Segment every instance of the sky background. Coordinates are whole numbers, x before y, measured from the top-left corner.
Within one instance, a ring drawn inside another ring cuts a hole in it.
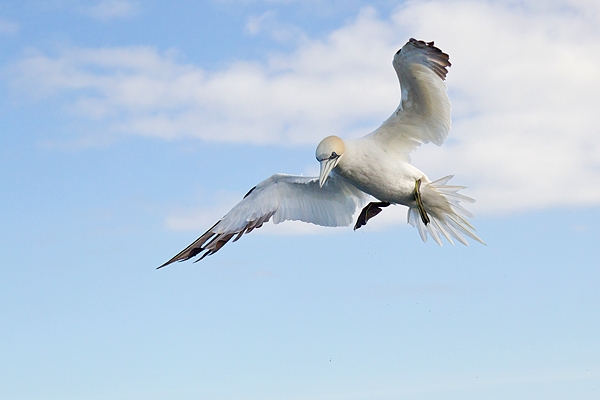
[[[173,3],[155,1],[3,0],[0,11],[0,393],[9,399],[598,399],[600,391],[600,6],[593,0],[509,1],[184,1]],[[406,224],[406,208],[387,208],[363,229],[315,227],[299,223],[269,224],[197,264],[186,262],[155,269],[198,237],[257,183],[276,172],[317,175],[314,148],[324,136],[359,137],[376,128],[397,106],[400,91],[390,60],[409,37],[432,41],[449,55],[452,63],[447,81],[453,112],[453,128],[444,146],[425,145],[413,154],[413,163],[433,179],[455,173],[454,183],[470,186],[464,193],[475,198],[473,223],[487,246],[422,243],[416,230]]]

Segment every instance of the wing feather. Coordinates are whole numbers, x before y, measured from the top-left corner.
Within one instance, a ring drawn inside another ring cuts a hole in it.
[[[276,174],[252,188],[239,203],[230,210],[226,215],[195,241],[171,259],[157,268],[161,268],[176,261],[184,261],[199,255],[198,261],[218,251],[233,238],[234,243],[244,234],[260,227],[272,218],[275,224],[288,220],[298,220],[324,226],[347,226],[353,222],[353,216],[357,209],[363,205],[368,196],[340,177],[332,174],[323,187],[319,187],[318,178],[313,178],[280,174]]]
[[[451,128],[451,106],[444,81],[447,74],[447,68],[451,65],[448,55],[435,46],[433,42],[427,42],[411,39],[394,56],[393,65],[396,71],[401,87],[401,100],[397,109],[381,126],[369,135],[384,147],[395,151],[407,161],[411,160],[408,155],[417,147],[430,141],[439,146],[444,142]]]

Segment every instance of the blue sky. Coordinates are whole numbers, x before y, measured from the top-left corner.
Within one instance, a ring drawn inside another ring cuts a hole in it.
[[[0,197],[2,278],[0,282],[0,391],[10,399],[560,399],[596,399],[600,390],[600,267],[600,139],[598,135],[600,92],[600,6],[582,0],[454,2],[270,1],[159,2],[58,0],[54,1],[5,1],[0,4]],[[370,132],[396,108],[399,88],[391,63],[392,55],[410,37],[434,41],[452,60],[447,82],[453,107],[453,129],[444,147],[426,145],[413,154],[413,163],[434,179],[452,173],[476,200],[474,226],[488,245],[454,246],[422,243],[415,229],[406,225],[405,208],[387,209],[360,231],[288,223],[266,226],[197,264],[189,262],[154,270],[206,230],[254,185],[275,172],[311,175],[319,172],[313,149],[323,136],[356,137]]]

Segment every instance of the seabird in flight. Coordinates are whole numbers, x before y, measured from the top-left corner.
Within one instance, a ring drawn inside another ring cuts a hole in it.
[[[416,227],[423,241],[427,241],[428,233],[441,246],[441,235],[454,245],[453,238],[467,246],[466,237],[485,244],[476,234],[473,226],[467,220],[472,214],[460,205],[461,202],[475,202],[470,198],[458,193],[464,186],[447,185],[452,175],[433,181],[411,164],[409,154],[420,145],[431,142],[439,146],[444,142],[451,128],[451,106],[444,81],[450,66],[449,56],[431,43],[411,38],[395,55],[392,63],[400,82],[401,92],[400,104],[394,112],[378,129],[361,138],[346,141],[334,135],[324,138],[316,148],[316,157],[320,164],[319,178],[276,174],[263,181],[251,189],[240,202],[193,243],[161,266],[199,256],[198,261],[217,252],[232,239],[236,240],[272,219],[275,224],[288,220],[298,220],[324,226],[349,226],[353,221],[353,216],[358,209],[364,206],[353,228],[358,229],[392,203],[408,206],[408,223]]]

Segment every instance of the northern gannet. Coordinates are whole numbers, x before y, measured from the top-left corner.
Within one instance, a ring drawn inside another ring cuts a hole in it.
[[[452,175],[433,181],[410,163],[410,153],[420,145],[431,142],[439,146],[444,142],[451,128],[451,106],[444,81],[450,66],[449,56],[431,43],[411,38],[395,55],[392,63],[400,82],[401,101],[394,113],[373,132],[359,139],[343,140],[336,136],[328,136],[318,144],[315,155],[320,164],[319,178],[276,174],[263,181],[251,189],[238,204],[193,243],[158,268],[177,261],[184,261],[199,255],[198,261],[217,252],[231,239],[236,240],[272,219],[275,224],[288,220],[298,220],[324,226],[347,226],[351,224],[356,210],[364,206],[353,228],[359,229],[391,203],[408,206],[408,223],[416,227],[423,241],[427,241],[427,232],[441,246],[441,235],[454,245],[452,237],[467,246],[466,236],[485,245],[466,218],[474,216],[458,203],[475,201],[458,193],[464,186],[447,185]],[[378,200],[363,206],[372,197]]]

